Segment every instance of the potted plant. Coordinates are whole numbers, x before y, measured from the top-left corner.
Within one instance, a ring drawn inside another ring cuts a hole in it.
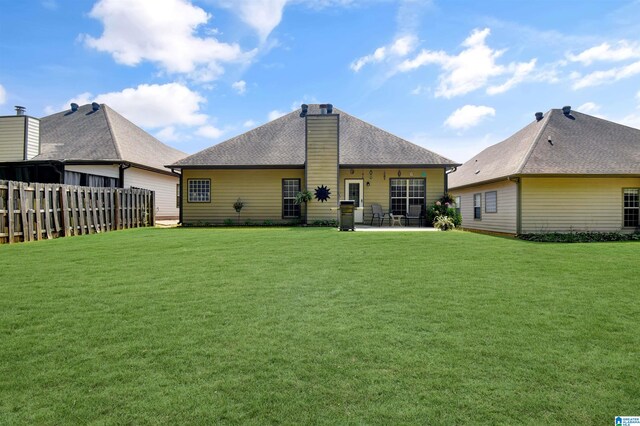
[[[244,204],[239,197],[236,202],[233,205],[233,207],[237,213],[238,217],[237,220],[239,225],[240,221],[240,213],[244,205]]]
[[[308,190],[305,190],[298,192],[295,197],[295,204],[300,205],[304,205],[305,207],[305,217],[306,215],[306,204],[313,198],[313,194],[309,191]]]

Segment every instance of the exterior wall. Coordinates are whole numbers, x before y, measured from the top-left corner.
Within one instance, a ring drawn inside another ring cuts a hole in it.
[[[114,178],[119,178],[119,165],[65,165],[65,170],[67,171],[90,174]]]
[[[452,195],[461,197],[460,206],[462,218],[462,228],[467,229],[517,234],[517,183],[505,180],[503,181],[468,188],[458,189],[454,189],[450,191]],[[486,213],[485,192],[497,191],[497,213]],[[481,219],[474,219],[474,194],[482,193],[482,210]]]
[[[623,188],[640,188],[640,177],[621,178],[571,177],[555,177],[551,178],[523,177],[522,182],[522,233],[590,231],[613,232],[623,230]],[[633,231],[633,228],[624,230]]]
[[[336,207],[339,199],[341,190],[338,184],[338,137],[339,115],[330,115],[310,115],[306,117],[307,136],[306,143],[306,188],[313,193],[317,187],[323,185],[328,187],[331,193],[330,199],[325,202],[320,202],[314,198],[307,204],[307,218],[308,222],[333,219],[337,218],[337,212],[330,209]]]
[[[27,117],[27,126],[26,149],[26,160],[30,160],[36,156],[40,153],[40,124],[38,119],[31,117]]]
[[[426,205],[429,206],[440,198],[445,193],[445,168],[416,169],[394,168],[376,169],[350,169],[345,168],[340,169],[339,182],[341,193],[344,192],[345,179],[364,179],[363,195],[364,201],[363,205],[364,211],[364,223],[370,223],[371,219],[371,204],[381,204],[383,211],[388,212],[390,208],[390,183],[389,179],[398,177],[405,178],[426,178]],[[397,176],[400,170],[402,176]]]
[[[177,206],[177,187],[180,178],[133,167],[124,170],[124,188],[135,187],[147,189],[155,191],[156,215],[156,219],[177,219],[179,215],[179,209]]]
[[[225,170],[197,170],[183,169],[183,186],[181,195],[182,199],[183,213],[182,221],[186,224],[206,223],[215,224],[221,224],[227,219],[237,220],[237,214],[232,205],[240,198],[244,204],[240,217],[241,222],[248,220],[259,222],[266,220],[277,222],[287,222],[291,219],[282,220],[282,178],[301,179],[301,188],[305,187],[304,175],[305,171],[301,169],[247,169]],[[211,203],[188,203],[188,179],[211,179]],[[333,212],[333,219],[337,214]]]
[[[0,117],[0,161],[24,161],[25,141],[25,124],[26,116],[9,116],[5,117]]]

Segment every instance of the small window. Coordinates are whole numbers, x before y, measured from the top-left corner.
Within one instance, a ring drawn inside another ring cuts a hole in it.
[[[488,213],[496,213],[497,211],[497,191],[490,191],[485,193],[485,212]]]
[[[461,212],[461,196],[456,196],[455,199],[455,209],[458,214],[462,213]]]
[[[300,205],[295,203],[295,198],[298,192],[300,192],[300,179],[282,179],[282,195],[283,199],[282,210],[282,218],[300,218]]]
[[[201,202],[207,203],[211,201],[210,192],[210,187],[211,183],[210,179],[188,179],[188,202],[192,203],[196,203]]]
[[[640,189],[636,188],[632,188],[628,189],[623,189],[623,221],[624,227],[640,227]]]
[[[481,218],[481,214],[482,194],[477,193],[479,194],[474,194],[474,219],[480,220]]]
[[[180,183],[176,184],[176,208],[180,208]]]

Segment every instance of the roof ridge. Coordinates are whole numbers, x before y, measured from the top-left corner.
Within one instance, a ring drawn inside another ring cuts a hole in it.
[[[535,137],[534,136],[533,141],[519,166],[516,169],[515,174],[520,174],[531,156],[535,147],[538,143],[540,136],[547,127],[550,120],[553,109],[551,109],[545,117],[546,121],[539,130]]]
[[[112,109],[105,104],[102,104],[102,108],[104,112],[105,119],[107,123],[107,127],[110,133],[118,159],[123,160],[123,159],[119,145],[114,131],[112,125],[110,118],[109,117],[108,110]]]

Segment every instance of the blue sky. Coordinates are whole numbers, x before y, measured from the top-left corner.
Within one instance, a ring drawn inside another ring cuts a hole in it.
[[[4,3],[0,17],[0,115],[13,115],[13,105],[27,106],[27,114],[38,117],[67,109],[70,102],[105,102],[163,142],[192,154],[264,123],[305,103],[327,103],[461,163],[485,147],[500,141],[532,121],[536,112],[569,105],[580,111],[640,128],[640,1],[515,1],[409,0],[405,1],[363,0],[102,0],[96,1],[34,0]]]

